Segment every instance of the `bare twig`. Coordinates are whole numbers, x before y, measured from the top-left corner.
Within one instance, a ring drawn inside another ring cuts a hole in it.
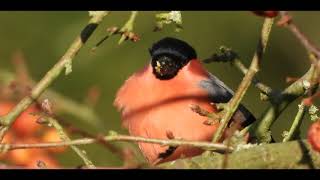
[[[132,37],[133,36],[132,32],[133,28],[133,25],[135,20],[138,13],[138,11],[132,11],[129,19],[124,26],[120,29],[120,33],[122,33],[120,40],[119,39],[118,44],[121,44],[125,39],[130,38],[130,32]]]
[[[229,62],[241,72],[245,75],[248,71],[248,69],[242,62],[238,54],[230,48],[224,47],[226,46],[221,46],[219,49],[219,51],[215,53],[209,58],[203,60],[204,63],[219,62]],[[263,95],[271,96],[273,94],[273,90],[268,86],[259,81],[256,77],[253,77],[252,82],[255,86],[257,88],[263,93]],[[266,99],[261,99],[264,100]]]
[[[22,99],[6,116],[0,117],[0,140],[1,142],[5,134],[9,128],[16,118],[42,94],[56,79],[66,67],[66,73],[70,73],[71,65],[72,61],[81,48],[91,35],[103,19],[109,12],[103,11],[99,11],[101,12],[94,13],[90,19],[89,22],[78,37],[74,41],[66,52],[53,68],[49,70],[43,78],[36,85],[32,90],[29,96]]]
[[[223,133],[227,125],[240,103],[252,81],[253,78],[258,71],[259,69],[259,64],[261,60],[264,51],[266,47],[271,29],[273,23],[273,19],[271,18],[266,18],[263,25],[261,32],[261,34],[256,52],[255,53],[249,69],[239,86],[238,89],[232,99],[228,102],[228,106],[226,106],[225,113],[218,128],[213,137],[213,142],[218,142],[222,136]]]
[[[63,128],[60,124],[56,119],[52,117],[53,115],[53,111],[52,106],[49,100],[47,99],[45,99],[41,104],[40,106],[42,110],[44,115],[37,121],[44,122],[49,126],[53,126],[56,129],[57,133],[62,141],[69,141],[71,140],[68,135],[64,132]],[[95,167],[91,161],[89,159],[84,151],[73,145],[71,145],[71,147],[79,156],[84,162],[88,168],[95,168]]]
[[[62,126],[53,118],[51,117],[47,117],[47,119],[52,126],[57,130],[58,134],[59,135],[61,140],[65,142],[71,141],[71,140],[68,136],[64,131]],[[78,147],[74,145],[70,145],[71,147],[78,155],[84,162],[88,168],[95,168],[95,167],[91,161],[89,159],[84,151],[79,149]]]
[[[166,145],[174,147],[183,145],[187,146],[191,146],[201,148],[207,150],[214,150],[218,151],[229,152],[233,150],[233,149],[234,148],[230,147],[229,148],[222,144],[206,142],[196,141],[183,140],[171,139],[166,140],[162,139],[154,139],[134,136],[120,135],[116,135],[112,134],[114,135],[110,135],[103,137],[104,140],[108,142],[118,141],[139,142],[153,143],[155,144]],[[4,149],[7,150],[21,149],[40,148],[48,148],[64,146],[79,145],[91,144],[100,141],[95,138],[82,138],[84,139],[70,140],[69,140],[61,142],[39,143],[31,144],[0,144],[0,150]]]
[[[278,21],[278,25],[286,27],[291,31],[302,44],[306,49],[309,53],[314,53],[317,57],[319,60],[320,56],[320,49],[311,42],[305,35],[294,23],[291,16],[289,15],[287,11],[280,11],[280,14],[281,18],[279,22]]]
[[[59,119],[56,115],[54,118],[59,121],[60,124],[65,127],[65,130],[71,134],[77,134],[83,137],[89,138],[93,138],[97,140],[97,142],[104,146],[105,147],[113,153],[117,155],[123,160],[125,159],[124,155],[123,154],[122,149],[120,149],[111,144],[107,141],[105,141],[104,137],[101,135],[95,135],[81,129],[80,129],[69,123],[68,123],[59,117]]]
[[[255,77],[253,77],[252,82],[255,86],[257,88],[265,95],[269,98],[272,98],[274,91],[273,92],[272,88],[261,82]],[[233,62],[234,65],[245,75],[248,71],[248,70],[245,66],[241,61],[240,59],[235,59]],[[262,98],[262,100],[267,100],[264,98]]]
[[[111,27],[107,29],[108,34],[98,42],[95,46],[91,48],[92,53],[93,52],[106,40],[113,35],[120,34],[121,36],[118,42],[119,45],[124,41],[128,39],[134,42],[136,42],[140,39],[138,35],[132,32],[134,23],[137,15],[138,13],[138,11],[132,11],[128,21],[125,24],[121,29],[118,27]]]

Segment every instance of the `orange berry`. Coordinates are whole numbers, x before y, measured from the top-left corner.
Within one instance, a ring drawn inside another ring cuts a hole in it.
[[[48,155],[49,154],[43,153],[39,153],[32,157],[27,163],[25,167],[27,168],[36,169],[40,167],[38,166],[39,160],[45,164],[45,168],[54,169],[59,168],[59,163],[53,158]]]
[[[15,149],[17,150],[12,150],[8,152],[7,159],[12,163],[16,165],[23,166],[28,163],[31,159],[32,158],[37,154],[41,153],[45,151],[44,149]],[[19,141],[13,142],[16,143],[36,143],[36,139],[34,138],[30,138],[26,139],[20,139]]]
[[[61,140],[59,136],[59,135],[55,129],[49,129],[49,130],[45,132],[45,134],[41,137],[43,138],[41,138],[43,142],[60,142]],[[66,151],[67,147],[65,146],[61,147],[48,148],[49,151],[53,153],[61,153],[65,151]]]
[[[318,121],[313,123],[309,128],[308,133],[308,138],[307,136],[308,141],[311,145],[314,150],[320,152],[320,122],[318,119]]]
[[[31,106],[22,113],[16,120],[13,124],[12,127],[17,134],[18,135],[22,137],[31,136],[39,129],[41,128],[41,125],[36,122],[36,121],[39,117],[38,115],[34,115],[31,113],[36,113],[40,111],[34,106]]]
[[[13,150],[8,153],[8,158],[10,162],[16,165],[22,165],[22,166],[28,163],[34,155],[34,153],[33,149],[16,149],[18,150]]]
[[[40,116],[29,114],[32,113],[36,113],[40,111],[35,107],[37,106],[31,106],[25,110],[13,123],[12,128],[19,136],[24,137],[28,136],[33,135],[35,131],[41,127],[42,126],[35,122],[39,117]],[[8,113],[14,108],[15,104],[11,102],[4,102],[0,103],[0,116],[6,115]]]
[[[10,110],[14,107],[14,103],[8,102],[2,102],[4,103],[0,103],[0,116],[4,116],[5,115],[9,112],[10,112]]]
[[[3,143],[11,143],[13,141],[14,137],[15,136],[11,133],[13,132],[10,132],[6,133],[2,142]],[[0,151],[0,160],[3,159],[5,159],[7,157],[8,153],[8,152],[1,153]]]

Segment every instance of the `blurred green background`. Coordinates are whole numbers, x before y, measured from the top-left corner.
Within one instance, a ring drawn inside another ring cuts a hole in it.
[[[128,41],[118,46],[119,36],[114,36],[105,41],[93,54],[90,50],[106,33],[106,28],[113,26],[123,26],[131,13],[127,12],[113,12],[107,16],[85,46],[80,52],[73,63],[73,72],[67,76],[61,75],[51,88],[78,102],[82,102],[89,88],[94,85],[98,86],[101,90],[101,96],[95,110],[103,121],[103,127],[90,127],[84,123],[80,123],[76,118],[70,117],[69,121],[82,128],[94,133],[106,133],[110,130],[126,133],[121,127],[119,114],[112,104],[117,90],[130,74],[141,68],[150,60],[148,49],[152,43],[166,36],[170,36],[180,38],[190,43],[196,50],[200,59],[208,58],[222,45],[232,48],[238,52],[245,64],[249,65],[255,49],[263,19],[254,15],[248,11],[227,12],[203,11],[182,11],[183,29],[180,33],[174,32],[174,25],[169,25],[164,27],[163,31],[157,32],[152,31],[155,25],[155,14],[160,12],[139,12],[133,30],[140,36],[141,40],[135,43]],[[4,69],[13,70],[11,59],[13,53],[18,49],[23,52],[32,77],[36,80],[40,80],[43,76],[57,61],[63,54],[77,35],[86,24],[89,18],[87,11],[79,12],[33,12],[0,12],[0,68]],[[305,49],[288,30],[275,25],[272,30],[270,40],[258,76],[263,82],[276,89],[282,89],[288,85],[285,81],[286,76],[299,77],[309,68],[309,62]],[[320,44],[320,26],[319,22],[320,12],[291,12],[296,23],[306,35],[312,39],[315,44]],[[238,70],[227,64],[217,63],[205,64],[210,71],[226,83],[230,88],[235,90],[243,77]],[[121,162],[118,157],[99,145],[83,146],[89,156],[97,166],[120,166]],[[275,140],[280,140],[282,131],[288,130],[297,110],[297,100],[281,116],[273,126]],[[246,106],[258,117],[269,104],[260,100],[258,91],[251,86],[243,101]],[[67,167],[73,167],[83,163],[71,150],[59,157],[61,163]],[[307,116],[302,126],[302,136],[304,137],[310,121]]]

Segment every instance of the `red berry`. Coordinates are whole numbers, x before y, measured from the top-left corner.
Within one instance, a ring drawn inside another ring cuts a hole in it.
[[[276,17],[278,15],[279,11],[253,11],[253,13],[259,16],[273,18],[271,17]]]
[[[314,150],[320,152],[320,122],[319,120],[315,122],[309,127],[308,134],[308,141],[311,145]]]

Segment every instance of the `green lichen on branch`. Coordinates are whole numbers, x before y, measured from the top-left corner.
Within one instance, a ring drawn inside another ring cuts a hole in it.
[[[283,143],[263,144],[241,149],[232,153],[228,155],[228,166],[225,168],[232,169],[307,169],[320,168],[320,154],[312,150],[312,149],[306,140],[297,140]],[[224,155],[215,153],[213,154],[202,154],[202,155],[187,159],[182,159],[160,165],[160,167],[164,168],[177,169],[220,169],[224,159]]]
[[[283,142],[286,142],[294,139],[298,137],[299,137],[300,127],[302,123],[303,118],[307,108],[303,102],[298,105],[298,111],[290,129],[287,133],[285,133],[283,140]]]
[[[317,77],[317,73],[315,73],[316,69],[314,65],[311,65],[311,66],[307,73],[304,75],[298,80],[281,92],[281,94],[278,99],[271,104],[265,111],[262,115],[259,121],[257,121],[250,127],[249,131],[250,133],[257,142],[263,142],[267,143],[271,142],[271,133],[270,129],[272,125],[282,112],[286,109],[289,104],[299,97],[305,95],[307,90],[305,86],[304,85],[306,81],[310,82],[316,75]],[[315,89],[318,87],[318,83],[314,84],[311,84],[310,90],[311,89]]]
[[[167,13],[162,13],[156,14],[156,25],[154,31],[158,31],[163,29],[164,25],[169,24],[174,24],[176,26],[175,30],[176,32],[180,32],[182,29],[182,19],[181,12],[179,11],[171,11]]]

